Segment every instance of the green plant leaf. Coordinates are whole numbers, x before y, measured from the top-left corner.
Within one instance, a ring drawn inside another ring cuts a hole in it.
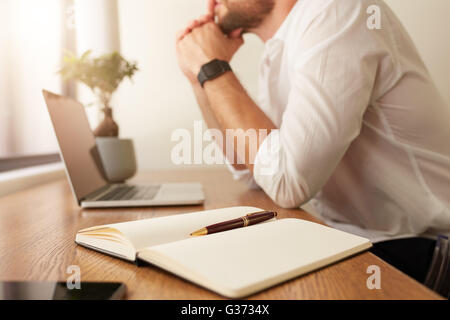
[[[63,61],[63,65],[59,73],[65,81],[74,80],[82,83],[89,87],[103,104],[107,106],[113,94],[125,78],[132,80],[133,77],[139,70],[136,63],[132,63],[123,58],[120,53],[116,52],[93,58],[91,56],[91,50],[87,50],[79,59],[72,52],[66,51]]]

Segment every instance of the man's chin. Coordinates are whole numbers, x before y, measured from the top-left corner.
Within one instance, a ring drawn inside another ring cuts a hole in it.
[[[223,24],[222,24],[220,20],[216,20],[216,22],[219,27],[224,34],[228,35],[230,33],[232,32],[227,28],[227,26]]]
[[[232,32],[234,30],[230,30],[230,25],[227,20],[228,16],[227,14],[222,12],[223,13],[216,13],[215,19],[216,23],[222,31],[224,34],[228,34]]]
[[[224,34],[228,35],[234,31],[235,30],[243,28],[238,26],[232,25],[231,25],[219,19],[220,20],[216,20],[217,22],[217,24]]]

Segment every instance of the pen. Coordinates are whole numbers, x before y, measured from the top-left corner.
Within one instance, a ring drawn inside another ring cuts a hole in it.
[[[236,219],[219,223],[205,227],[199,230],[192,233],[191,232],[191,236],[203,236],[235,229],[249,226],[261,223],[277,217],[277,212],[265,211],[261,211],[263,212],[258,212],[246,215],[246,216]]]

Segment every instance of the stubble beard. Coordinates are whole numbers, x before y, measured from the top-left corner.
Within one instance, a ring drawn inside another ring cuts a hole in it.
[[[266,18],[272,11],[275,5],[274,0],[241,0],[237,1],[223,0],[223,5],[225,5],[228,11],[223,17],[219,17],[218,24],[222,31],[226,34],[228,34],[237,29],[243,29],[245,33],[260,26]]]

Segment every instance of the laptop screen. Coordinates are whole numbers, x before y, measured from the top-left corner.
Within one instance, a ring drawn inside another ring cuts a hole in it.
[[[61,154],[74,192],[76,197],[79,202],[85,197],[108,184],[101,174],[101,161],[97,150],[95,138],[91,130],[83,105],[74,100],[44,91],[44,95],[59,145]]]

